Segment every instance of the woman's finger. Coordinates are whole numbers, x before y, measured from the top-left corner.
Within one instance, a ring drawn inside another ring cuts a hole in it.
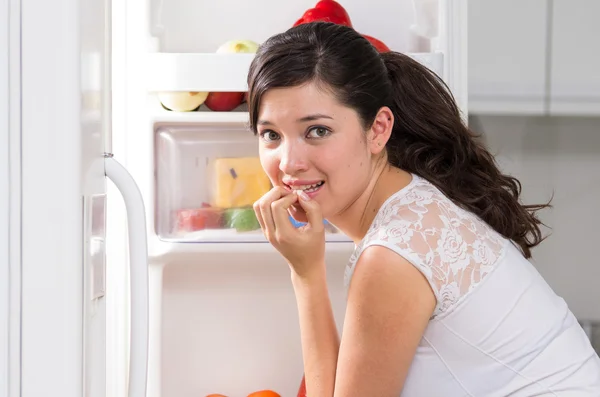
[[[271,204],[271,211],[273,219],[275,225],[275,229],[278,236],[286,235],[294,232],[295,229],[289,219],[289,215],[288,210],[291,205],[298,201],[298,197],[294,194],[290,194],[276,201]]]
[[[255,214],[263,232],[264,233],[266,232],[265,223],[264,225],[264,220],[263,220],[260,208],[260,200],[256,200],[258,201],[254,202],[253,207]]]
[[[260,210],[260,214],[262,218],[264,226],[264,231],[267,237],[270,241],[275,235],[275,224],[272,216],[271,209],[271,204],[275,201],[279,199],[284,196],[290,195],[290,192],[280,187],[275,187],[272,189],[259,200],[258,206]]]
[[[307,194],[300,190],[297,194],[298,194],[299,203],[304,210],[307,216],[308,224],[311,229],[317,230],[321,230],[324,228],[323,223],[323,218],[319,204],[315,201],[310,198]]]

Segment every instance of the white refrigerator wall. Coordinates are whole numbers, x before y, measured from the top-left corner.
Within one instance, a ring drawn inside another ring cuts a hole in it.
[[[297,390],[303,370],[297,310],[288,265],[275,255],[247,253],[236,257],[232,255],[213,256],[209,262],[203,261],[200,255],[196,263],[173,261],[164,268],[162,289],[161,358],[162,396],[171,395],[191,396],[211,393],[221,393],[232,396],[243,396],[255,390],[270,388],[285,396],[292,396]],[[330,294],[339,330],[341,329],[345,306],[345,292],[343,284],[344,267],[350,250],[336,255],[330,254],[327,259]]]
[[[600,213],[597,209],[600,199],[600,118],[592,117],[483,116],[471,116],[471,124],[476,131],[484,133],[484,137],[492,152],[498,155],[498,161],[504,171],[520,179],[523,186],[523,200],[527,203],[546,203],[551,197],[553,208],[540,211],[541,219],[552,229],[543,231],[551,236],[533,251],[535,266],[554,288],[568,303],[578,319],[600,321],[600,289],[598,285],[600,278],[600,262],[597,249],[600,239]]]

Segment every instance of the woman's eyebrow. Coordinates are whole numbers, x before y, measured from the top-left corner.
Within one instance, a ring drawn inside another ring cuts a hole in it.
[[[313,114],[305,116],[301,118],[297,119],[297,122],[303,122],[312,121],[320,119],[333,119],[332,117],[325,114],[316,113],[318,114]]]
[[[316,114],[312,114],[305,116],[302,117],[296,120],[299,123],[318,120],[319,119],[329,119],[333,120],[333,118],[332,117],[325,114],[318,113]],[[273,126],[275,124],[270,121],[262,119],[257,121],[257,125],[269,126]]]

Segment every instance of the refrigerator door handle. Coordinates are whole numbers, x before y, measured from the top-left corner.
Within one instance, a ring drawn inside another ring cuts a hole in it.
[[[131,174],[117,161],[109,154],[105,154],[105,174],[115,185],[122,195],[127,213],[130,269],[131,319],[129,377],[129,397],[146,397],[148,359],[149,329],[148,251],[147,245],[145,209],[141,193]]]

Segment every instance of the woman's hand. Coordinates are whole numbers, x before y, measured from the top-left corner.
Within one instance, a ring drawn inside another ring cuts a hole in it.
[[[325,232],[320,207],[316,201],[312,200],[303,192],[291,192],[281,187],[275,187],[252,205],[264,234],[268,240],[285,258],[297,276],[303,278],[311,276],[315,271],[320,271],[324,269],[325,241]],[[308,224],[298,228],[294,227],[290,220],[289,208],[297,202],[307,214]]]

